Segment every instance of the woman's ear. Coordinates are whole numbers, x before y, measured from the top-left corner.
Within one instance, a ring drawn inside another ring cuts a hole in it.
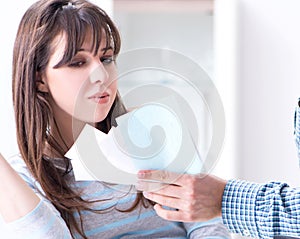
[[[48,93],[49,91],[48,85],[47,84],[45,80],[39,72],[37,72],[36,75],[36,84],[38,92]]]

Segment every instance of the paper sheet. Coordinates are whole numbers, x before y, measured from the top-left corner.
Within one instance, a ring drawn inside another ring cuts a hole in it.
[[[86,181],[93,180],[104,181],[109,183],[126,184],[135,184],[137,180],[137,171],[144,169],[154,169],[167,170],[180,173],[190,173],[192,174],[201,172],[202,162],[199,153],[187,129],[173,113],[155,104],[151,104],[142,107],[116,119],[119,126],[113,128],[106,134],[87,124],[85,126],[77,139],[65,156],[71,159],[71,160],[76,181]]]

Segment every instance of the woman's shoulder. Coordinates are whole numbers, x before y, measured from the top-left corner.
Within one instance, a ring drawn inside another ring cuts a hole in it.
[[[22,171],[28,171],[27,167],[21,155],[21,154],[17,153],[19,154],[15,154],[7,158],[7,160],[9,163],[17,172]]]
[[[21,155],[22,154],[16,153],[18,154],[15,154],[7,158],[7,160],[12,167],[17,171],[19,171],[19,169],[27,169],[26,165]]]
[[[32,176],[23,159],[21,155],[21,154],[18,153],[7,158],[8,163],[11,165],[11,166],[22,178],[24,180],[32,187],[36,186],[36,181],[33,176]]]

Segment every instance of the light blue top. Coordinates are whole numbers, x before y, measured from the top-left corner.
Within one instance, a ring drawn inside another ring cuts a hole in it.
[[[81,191],[84,199],[91,200],[107,200],[100,202],[94,203],[90,206],[97,209],[105,209],[114,206],[113,209],[101,214],[85,211],[82,212],[84,230],[88,238],[115,238],[195,238],[218,239],[225,239],[230,238],[229,234],[222,222],[221,218],[217,218],[203,223],[184,223],[167,221],[157,216],[152,206],[148,208],[140,207],[131,212],[123,213],[115,209],[127,209],[131,206],[136,194],[130,193],[120,185],[110,186],[101,182],[89,181],[76,182],[71,171],[67,176],[68,183],[76,190]],[[60,214],[55,208],[43,195],[43,191],[38,182],[35,181],[28,171],[23,160],[18,156],[11,158],[10,163],[14,168],[41,199],[40,202],[34,210],[18,220],[6,225],[0,217],[0,238],[45,239],[65,239],[72,237],[65,223]],[[78,234],[75,238],[80,238]]]

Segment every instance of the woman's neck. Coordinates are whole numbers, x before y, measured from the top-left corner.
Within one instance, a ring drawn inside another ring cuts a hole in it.
[[[70,116],[66,116],[68,117],[55,117],[55,120],[51,123],[50,132],[52,136],[55,140],[60,149],[59,152],[49,145],[47,147],[47,155],[51,157],[61,157],[69,150],[76,140],[77,139],[85,124],[86,123],[75,119]]]

